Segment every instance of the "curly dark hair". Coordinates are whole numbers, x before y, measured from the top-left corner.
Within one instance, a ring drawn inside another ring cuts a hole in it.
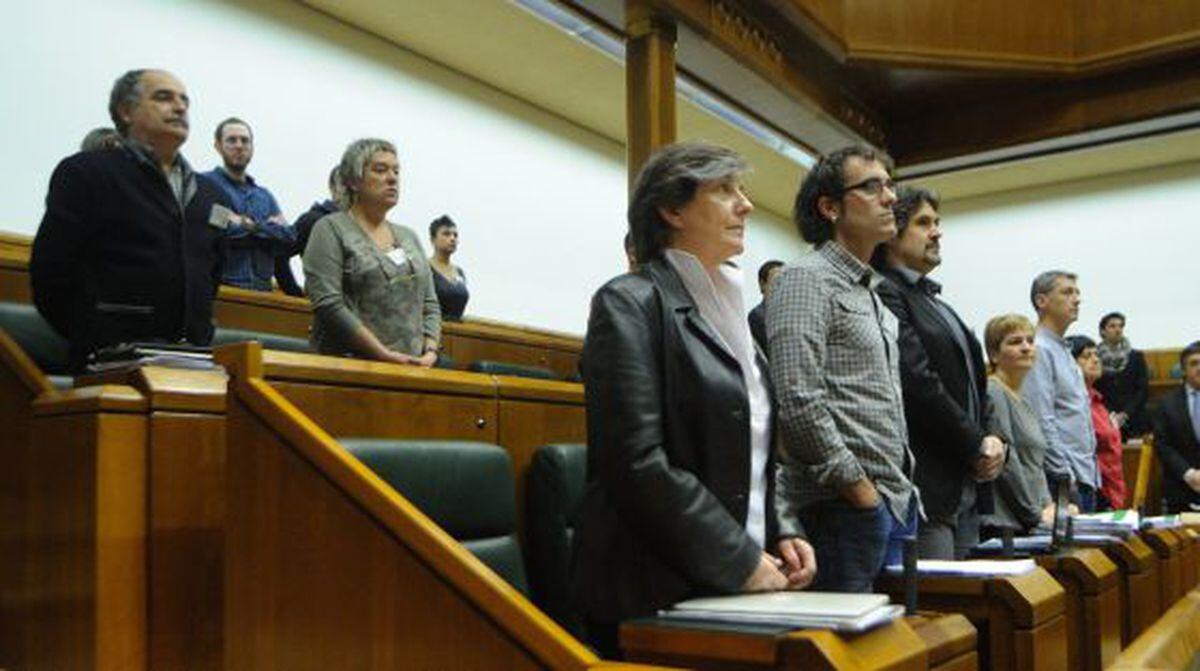
[[[882,163],[890,176],[894,167],[892,159],[885,152],[863,145],[855,145],[842,148],[822,157],[808,173],[801,184],[796,197],[793,212],[793,221],[805,241],[815,246],[833,238],[832,223],[821,214],[818,205],[822,197],[840,199],[844,194],[845,181],[844,168],[846,161],[853,157]]]

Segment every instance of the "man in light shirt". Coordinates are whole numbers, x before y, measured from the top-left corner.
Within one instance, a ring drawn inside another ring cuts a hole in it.
[[[1095,492],[1099,485],[1099,473],[1096,460],[1096,439],[1091,417],[1089,395],[1081,372],[1064,337],[1066,330],[1078,317],[1081,300],[1076,275],[1066,271],[1052,270],[1038,274],[1031,286],[1031,301],[1038,315],[1038,325],[1035,337],[1038,355],[1033,368],[1022,385],[1021,394],[1037,415],[1047,443],[1045,463],[1047,479],[1052,495],[1063,482],[1070,487],[1072,500],[1086,513],[1095,510]]]

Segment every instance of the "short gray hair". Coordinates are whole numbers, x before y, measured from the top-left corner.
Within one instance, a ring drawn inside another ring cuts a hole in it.
[[[672,230],[659,213],[660,208],[673,209],[681,208],[694,198],[701,183],[722,179],[747,172],[749,168],[744,159],[732,149],[702,142],[690,142],[668,145],[653,154],[638,174],[630,200],[627,216],[637,261],[643,263],[659,256],[669,243]]]
[[[386,140],[374,138],[366,138],[354,141],[346,149],[336,170],[338,188],[337,201],[342,209],[347,210],[353,205],[356,197],[351,185],[356,185],[360,183],[364,175],[368,163],[374,154],[380,152],[385,152],[398,155],[394,144]]]
[[[1052,291],[1057,280],[1063,278],[1070,280],[1077,280],[1077,274],[1061,270],[1050,270],[1041,273],[1035,277],[1032,283],[1030,293],[1030,299],[1036,313],[1038,309],[1036,301],[1036,296],[1048,294]]]
[[[137,104],[143,94],[142,77],[149,69],[134,69],[126,72],[115,81],[110,94],[109,109],[110,116],[118,133],[123,137],[127,135],[128,125],[121,117],[120,111],[123,106]]]

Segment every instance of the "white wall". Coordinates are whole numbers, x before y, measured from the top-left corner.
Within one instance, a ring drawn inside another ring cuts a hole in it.
[[[1112,310],[1127,314],[1127,334],[1137,348],[1180,347],[1200,337],[1200,239],[1196,238],[1200,219],[1200,162],[1189,163],[942,203],[944,264],[933,276],[945,284],[945,296],[980,334],[988,318],[1008,311],[1033,315],[1028,295],[1031,279],[1042,270],[1063,269],[1079,273],[1083,300],[1080,318],[1070,331],[1097,337],[1098,318]]]
[[[109,123],[106,107],[112,81],[123,71],[137,67],[164,67],[182,78],[192,98],[192,133],[183,153],[197,169],[209,170],[219,160],[212,147],[212,129],[224,116],[239,115],[254,126],[257,153],[249,171],[275,194],[288,217],[293,219],[324,193],[327,173],[349,141],[362,136],[382,136],[398,143],[403,175],[401,202],[390,218],[424,233],[430,220],[445,212],[459,223],[462,245],[455,258],[468,274],[472,295],[467,313],[582,334],[592,290],[622,269],[626,177],[621,146],[431,62],[291,2],[276,0],[246,6],[198,1],[110,0],[11,4],[4,9],[9,32],[0,44],[0,81],[6,94],[0,100],[0,141],[8,159],[0,163],[0,185],[7,213],[0,229],[32,234],[40,220],[48,177],[57,161],[73,152],[88,129]],[[745,265],[751,279],[759,260],[797,249],[790,227],[770,216],[757,216]],[[753,280],[747,282],[747,307],[759,300]]]

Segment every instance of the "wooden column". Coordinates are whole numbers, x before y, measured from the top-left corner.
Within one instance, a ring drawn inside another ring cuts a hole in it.
[[[627,163],[631,188],[646,158],[657,148],[675,141],[676,132],[675,87],[675,60],[676,30],[673,20],[655,12],[646,0],[626,0],[626,34]]]

